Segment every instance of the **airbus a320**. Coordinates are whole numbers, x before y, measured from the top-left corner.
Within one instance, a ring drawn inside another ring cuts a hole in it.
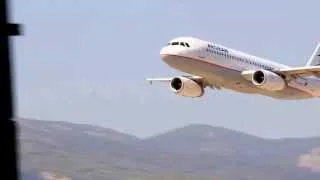
[[[175,94],[186,97],[202,97],[207,87],[220,90],[224,88],[242,93],[262,95],[278,99],[289,100],[307,99],[320,97],[320,42],[316,47],[305,65],[300,67],[292,67],[246,53],[230,48],[224,46],[220,44],[203,40],[193,37],[178,37],[173,39],[162,48],[160,52],[161,59],[170,67],[183,72],[180,76],[157,78],[146,78],[151,83],[157,81],[169,83],[171,89]]]

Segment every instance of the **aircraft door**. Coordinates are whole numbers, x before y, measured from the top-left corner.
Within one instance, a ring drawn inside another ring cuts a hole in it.
[[[205,48],[199,48],[198,51],[198,55],[199,57],[204,59],[205,58],[207,57],[207,52]]]

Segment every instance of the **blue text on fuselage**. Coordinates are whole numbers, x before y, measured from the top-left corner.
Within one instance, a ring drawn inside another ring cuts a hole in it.
[[[228,50],[225,48],[220,47],[216,45],[208,44],[208,48],[219,51],[223,52],[228,53]]]

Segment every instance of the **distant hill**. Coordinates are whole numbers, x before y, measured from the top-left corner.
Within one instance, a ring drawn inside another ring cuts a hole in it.
[[[45,172],[63,177],[67,177],[78,180],[87,179],[185,179],[203,179],[244,180],[255,179],[264,180],[269,179],[280,180],[320,180],[320,149],[320,137],[271,140],[257,137],[247,134],[223,128],[197,124],[189,125],[145,139],[140,139],[134,136],[118,132],[114,130],[91,125],[75,124],[63,122],[41,121],[19,119],[20,131],[19,137],[21,144],[21,169],[24,174],[22,176],[24,180],[35,180],[36,177],[43,178]]]
[[[141,143],[147,144],[152,147],[156,147],[168,151],[191,154],[206,153],[218,153],[222,155],[223,151],[227,155],[241,153],[254,155],[252,154],[256,153],[251,150],[259,149],[260,151],[269,145],[269,141],[253,136],[244,133],[233,131],[227,129],[198,124],[193,124],[180,128],[149,138]]]

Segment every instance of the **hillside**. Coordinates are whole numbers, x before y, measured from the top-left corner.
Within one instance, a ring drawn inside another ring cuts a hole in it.
[[[222,179],[226,180],[237,179],[266,179],[315,180],[320,178],[320,172],[316,172],[320,167],[320,151],[315,148],[320,148],[320,138],[283,139],[275,140],[264,139],[240,132],[222,128],[196,124],[186,126],[145,139],[140,139],[134,136],[118,132],[110,129],[89,125],[19,119],[20,131],[19,137],[21,144],[21,169],[24,179],[33,180],[45,174],[67,177],[78,180],[87,179],[175,179]]]

